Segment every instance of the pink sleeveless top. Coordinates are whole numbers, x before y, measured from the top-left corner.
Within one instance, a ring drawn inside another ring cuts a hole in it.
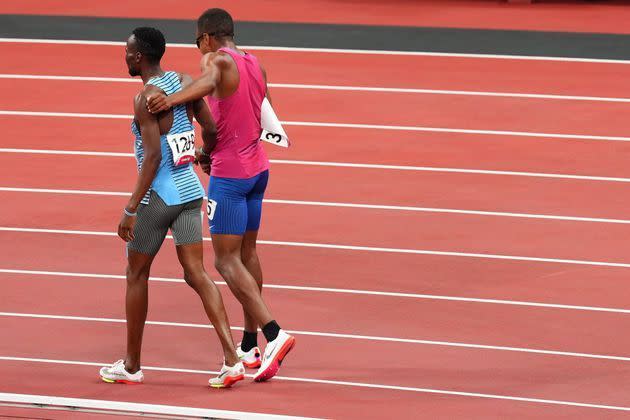
[[[221,48],[219,51],[229,54],[236,63],[239,75],[239,85],[236,91],[231,96],[221,99],[207,97],[211,112],[217,126],[217,143],[211,154],[212,159],[211,176],[244,179],[253,177],[269,168],[269,161],[259,138],[261,131],[261,106],[266,93],[265,83],[257,58],[251,54],[241,55],[237,52],[228,48]]]

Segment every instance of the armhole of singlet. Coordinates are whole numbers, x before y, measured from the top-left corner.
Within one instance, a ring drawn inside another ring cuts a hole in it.
[[[188,118],[190,124],[193,124],[194,113],[193,106],[192,102],[189,102],[185,104],[186,114]],[[180,90],[184,90],[183,81],[183,73],[181,73],[177,72],[178,77],[180,84]],[[173,122],[174,124],[175,117],[173,114]]]
[[[242,85],[241,82],[241,75],[239,70],[237,61],[236,61],[232,55],[224,51],[218,51],[223,53],[230,57],[230,59],[234,62],[238,76],[238,86],[236,90],[231,94],[227,96],[224,98],[212,98],[220,102],[229,99],[237,94],[240,90]]]

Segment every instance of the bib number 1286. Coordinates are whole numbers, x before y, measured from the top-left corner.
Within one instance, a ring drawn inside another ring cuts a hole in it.
[[[194,131],[193,130],[185,132],[169,135],[167,135],[167,141],[172,152],[173,160],[175,166],[187,164],[194,161],[195,157],[195,138]]]

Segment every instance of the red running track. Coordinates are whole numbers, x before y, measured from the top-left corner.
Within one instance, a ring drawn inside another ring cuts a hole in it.
[[[256,54],[267,69],[270,83],[289,83],[459,90],[602,96],[621,96],[630,89],[630,65],[619,63],[578,62],[545,60],[525,60],[506,58],[473,58],[412,55],[346,54],[340,53],[256,50],[251,52]],[[38,54],[32,54],[32,44],[5,42],[0,43],[0,54],[14,58],[0,62],[0,72],[7,73],[111,77],[129,78],[123,59],[124,39],[120,39],[121,45],[86,45],[36,44]],[[191,44],[190,48],[168,46],[163,60],[164,68],[172,68],[195,75],[199,72],[200,54]],[[383,77],[382,66],[386,59],[388,67],[387,77]],[[415,68],[423,69],[420,75],[410,70]]]
[[[603,182],[567,179],[410,171],[402,171],[375,169],[326,167],[277,164],[274,169],[273,182],[269,189],[268,197],[274,199],[403,206],[419,206],[436,208],[497,211],[564,216],[599,217],[621,219],[627,218],[629,182]],[[0,157],[0,165],[14,165],[18,167],[3,175],[2,186],[20,188],[92,190],[114,192],[125,192],[129,189],[128,180],[136,174],[132,158],[80,156],[57,156],[53,159],[46,155],[26,155],[33,166],[27,167],[15,164],[25,155],[4,152]],[[340,173],[344,178],[344,183],[339,183]],[[49,172],[55,170],[55,177],[50,177]],[[95,164],[99,171],[92,171]]]
[[[320,90],[303,90],[297,95],[291,89],[275,89],[272,94],[283,120],[300,122],[369,124],[399,126],[415,126],[462,129],[489,130],[608,136],[623,136],[629,134],[624,118],[630,111],[630,103],[550,100],[535,100],[520,98],[502,98],[475,96],[433,95],[429,94],[421,95],[409,93],[326,91],[324,96]],[[0,80],[0,89],[6,93],[0,99],[1,109],[85,113],[128,114],[131,107],[129,101],[138,91],[139,85],[128,83],[113,84],[100,82],[82,82],[80,91],[76,81],[26,80]],[[383,134],[391,137],[393,133]]]
[[[608,142],[568,139],[486,135],[403,131],[362,130],[351,128],[309,127],[292,126],[287,128],[293,138],[298,139],[289,150],[267,147],[268,154],[272,159],[361,164],[416,166],[431,168],[455,168],[596,176],[630,177],[630,167],[626,164],[630,156],[630,148],[627,142]],[[131,154],[132,137],[129,130],[130,121],[123,119],[110,120],[98,119],[15,116],[0,116],[5,135],[2,145],[7,148],[126,153]],[[66,136],[69,123],[82,135],[83,141],[77,142]],[[44,134],[36,127],[44,121],[48,130]],[[566,159],[567,150],[571,150],[571,159]],[[540,146],[545,148],[544,155],[539,152]],[[400,150],[406,153],[401,157]]]
[[[303,291],[270,289],[265,292],[286,329],[297,331],[300,341],[313,339],[316,344],[306,346],[313,349],[327,348],[329,357],[324,358],[322,353],[309,363],[289,363],[283,375],[332,379],[332,372],[326,369],[326,378],[316,372],[323,366],[333,367],[339,380],[407,386],[418,386],[419,377],[415,365],[417,352],[426,350],[426,343],[402,343],[401,340],[424,340],[533,349],[627,357],[628,339],[617,336],[617,331],[623,327],[627,314],[596,312],[551,308],[532,308],[503,305],[483,305],[472,302],[450,302],[386,296],[368,296],[321,292],[314,296]],[[25,305],[32,300],[28,294],[41,292],[57,296],[54,300],[39,303],[34,313],[43,314],[124,319],[124,279],[70,278],[22,274],[3,274],[3,281],[10,290],[5,293],[6,303],[3,312],[24,313]],[[156,282],[151,283],[150,319],[154,321],[207,324],[201,307],[191,290],[183,283]],[[242,326],[242,317],[235,299],[222,287],[226,294],[226,303],[234,326]],[[394,377],[374,375],[377,368],[398,369],[407,366],[410,374]],[[339,369],[351,363],[357,352],[365,352],[360,359],[365,362],[362,369]],[[324,334],[353,334],[369,338],[349,338],[329,337]],[[538,359],[560,358],[572,364],[572,358],[541,354]],[[75,298],[92,294],[101,296],[98,302]],[[387,351],[368,350],[371,346],[389,346]],[[296,360],[313,357],[307,351],[296,356]],[[517,356],[520,352],[499,351],[495,353]],[[303,336],[300,332],[320,333],[324,336]],[[108,348],[118,348],[125,343],[116,341]],[[317,365],[316,369],[301,373],[309,365]],[[622,366],[626,361],[604,360]],[[115,267],[108,263],[107,272],[114,272]],[[346,349],[336,357],[334,350]],[[148,350],[145,358],[150,359],[153,352]],[[50,358],[64,358],[59,352]],[[459,348],[460,352],[473,351],[469,348]],[[415,313],[427,314],[419,317],[411,317]],[[428,346],[439,351],[443,346]],[[601,329],[600,325],[609,325],[610,329]],[[396,358],[391,357],[396,345]],[[481,353],[493,351],[474,349]],[[383,337],[379,341],[368,337]],[[475,382],[466,381],[472,388]],[[212,356],[206,362],[214,363]],[[388,338],[400,340],[387,342]]]
[[[487,298],[581,305],[609,306],[623,308],[627,302],[624,279],[628,271],[624,268],[588,266],[570,266],[558,263],[538,263],[422,255],[383,253],[376,258],[371,254],[353,251],[310,248],[277,247],[269,245],[260,248],[269,282],[273,284],[347,289],[352,287],[351,278],[360,279],[360,290],[409,293],[422,293],[441,296],[461,296],[473,298]],[[26,233],[4,232],[3,238],[15,246],[5,252],[9,269],[17,269],[105,274],[118,274],[124,263],[124,252],[121,243],[113,237],[106,240],[87,236],[57,235],[43,235],[39,233]],[[181,273],[174,250],[166,246],[155,263],[153,275],[180,279]],[[31,246],[34,255],[49,255],[47,260],[36,260],[22,251]],[[103,255],[107,255],[112,266],[101,268]],[[390,267],[405,267],[392,276]],[[68,259],[68,255],[82,255],[80,260]],[[328,264],[332,257],[336,263],[335,267]],[[83,251],[90,248],[89,254]]]
[[[458,215],[423,212],[296,205],[292,204],[273,203],[267,205],[260,239],[266,240],[361,246],[493,254],[616,262],[626,262],[625,238],[630,237],[630,223],[625,224],[512,218],[475,215]],[[32,193],[0,192],[0,199],[4,204],[1,213],[4,226],[110,232],[115,226],[115,221],[125,203],[125,197],[43,194],[33,197]],[[24,209],[24,199],[30,197],[44,203],[42,207],[32,206]],[[68,209],[69,199],[76,205]],[[71,190],[81,186],[67,185]],[[112,191],[125,191],[118,187]],[[58,217],[63,214],[67,217],[62,219]],[[24,226],[24,220],[31,221]]]
[[[407,417],[422,411],[427,417],[517,418],[614,418],[624,413],[605,409],[424,393],[423,388],[630,407],[624,385],[628,380],[628,342],[620,333],[627,322],[627,269],[619,267],[277,245],[260,245],[268,283],[294,289],[268,288],[265,292],[286,328],[298,331],[298,348],[281,372],[284,377],[344,381],[342,385],[279,379],[265,385],[244,384],[232,393],[212,393],[203,386],[210,373],[160,372],[148,370],[148,384],[132,389],[98,384],[95,366],[77,366],[72,362],[110,362],[122,352],[124,327],[103,318],[123,319],[124,281],[97,276],[119,275],[124,264],[123,246],[115,236],[1,231],[2,297],[0,323],[12,339],[0,342],[0,355],[32,359],[20,361],[0,360],[4,379],[0,391],[144,402],[322,417],[355,417],[358,404],[363,418]],[[516,218],[268,203],[261,237],[268,240],[565,258],[628,263],[624,250],[628,224]],[[533,213],[569,216],[626,218],[629,183],[533,177],[294,165],[276,163],[269,198]],[[270,152],[275,159],[509,170],[628,177],[626,142],[538,139],[386,131],[386,140],[373,130],[289,126],[290,134],[297,138],[295,150]],[[619,116],[626,113],[626,104],[392,93],[277,89],[273,91],[284,119],[373,124],[480,126],[489,129],[557,130],[578,134],[627,135]],[[427,64],[426,78],[398,69],[389,81],[378,80],[378,55],[359,56],[260,52],[276,83],[310,83],[361,86],[456,89],[615,96],[612,78],[625,65],[424,57],[394,57],[405,65]],[[118,157],[15,154],[0,152],[1,187],[127,191],[135,174],[132,158]],[[6,227],[112,232],[123,197],[0,191],[0,225]],[[49,117],[3,117],[3,148],[17,148],[124,152],[130,149],[127,121]],[[3,80],[0,109],[128,114],[137,83]],[[28,45],[0,44],[0,50],[19,58],[0,64],[0,73],[121,76],[120,47],[41,45],[41,63],[26,57]],[[212,333],[198,327],[149,325],[144,360],[148,366],[210,371],[217,368],[218,350]],[[184,283],[151,282],[151,321],[204,324],[203,314]],[[155,276],[181,278],[171,243],[167,241],[153,272]],[[505,72],[538,68],[550,69],[547,80],[527,73],[520,80]],[[192,49],[170,48],[171,57],[196,66]],[[233,325],[241,325],[241,314],[231,295],[224,293]],[[296,286],[354,289],[364,292],[297,290]],[[99,318],[80,320],[35,318],[31,315]],[[364,291],[409,293],[414,296],[370,295]],[[551,303],[607,308],[551,308]],[[38,381],[23,381],[24,372],[37,372]],[[469,300],[473,298],[504,299],[503,304]],[[62,365],[32,360],[36,358],[68,361]],[[97,277],[73,277],[59,272],[93,274]],[[580,355],[551,355],[549,351],[585,353]],[[593,82],[592,71],[610,77]],[[378,389],[359,387],[356,383],[384,386]],[[517,301],[536,302],[543,306],[525,306]],[[362,337],[334,337],[330,334],[354,334]],[[58,273],[29,274],[25,269]],[[69,60],[51,60],[63,52]],[[481,77],[493,70],[497,78]]]

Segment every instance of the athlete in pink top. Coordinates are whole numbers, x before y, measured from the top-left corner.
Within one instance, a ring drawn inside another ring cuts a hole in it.
[[[180,104],[190,102],[207,96],[217,128],[216,143],[205,142],[199,150],[199,160],[205,173],[211,174],[208,191],[208,216],[215,255],[215,266],[243,307],[245,323],[243,340],[237,347],[237,353],[246,367],[259,367],[254,381],[264,381],[276,375],[284,357],[294,346],[296,339],[282,330],[271,314],[262,297],[262,271],[256,251],[256,245],[261,216],[262,201],[269,177],[269,163],[259,138],[261,131],[261,105],[266,95],[269,100],[265,71],[254,56],[238,49],[234,42],[234,27],[232,17],[223,9],[209,9],[200,16],[197,23],[197,45],[203,55],[201,62],[202,75],[187,87],[169,96],[158,92],[146,100],[150,113],[158,113]],[[260,325],[268,343],[261,360],[257,344],[257,329]]]
[[[254,177],[269,168],[269,162],[262,144],[259,140],[261,129],[261,105],[266,95],[266,83],[259,63],[255,56],[227,47],[222,47],[217,51],[228,55],[225,60],[232,60],[236,65],[239,81],[235,92],[223,98],[208,95],[207,99],[213,116],[217,124],[217,133],[218,141],[211,153],[212,162],[211,169],[211,176],[242,179]]]

